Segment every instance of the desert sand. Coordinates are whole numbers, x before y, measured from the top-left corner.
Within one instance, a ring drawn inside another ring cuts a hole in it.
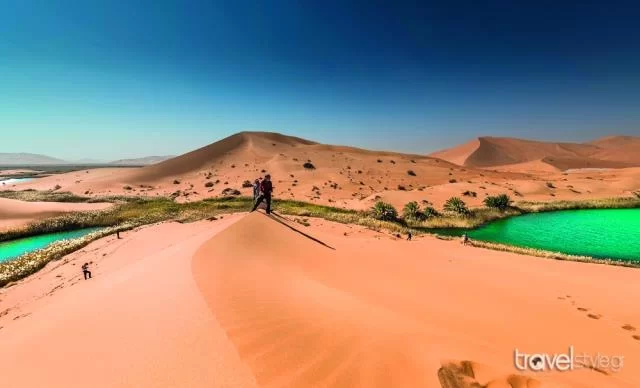
[[[35,221],[71,212],[81,211],[102,210],[113,205],[109,203],[69,203],[47,202],[29,202],[3,198],[0,198],[0,231],[8,229],[21,227]]]
[[[462,246],[458,242],[422,237],[410,242],[361,228],[312,219],[308,228],[284,218],[256,212],[189,224],[165,223],[136,229],[117,239],[112,236],[97,241],[8,288],[0,289],[0,373],[4,386],[20,387],[232,387],[441,387],[440,380],[464,379],[468,383],[445,386],[469,386],[474,381],[488,387],[640,387],[640,324],[638,272],[628,268],[549,260]],[[624,366],[620,372],[586,369],[569,372],[533,373],[516,371],[513,362],[514,349],[529,353],[566,351],[570,344],[583,353],[624,356]],[[94,279],[83,281],[79,265],[90,261]],[[461,377],[463,369],[475,377]]]
[[[543,148],[538,142],[508,140],[498,144],[507,151],[494,154],[491,150],[478,154],[479,140],[438,155],[451,161],[434,157],[367,150],[350,147],[326,145],[280,134],[259,132],[242,132],[197,150],[157,164],[140,168],[117,168],[85,170],[51,176],[19,185],[21,189],[51,190],[59,185],[61,191],[70,191],[79,195],[98,196],[102,195],[175,196],[177,201],[193,201],[226,195],[231,190],[237,190],[243,195],[251,195],[251,187],[243,187],[243,183],[269,173],[273,176],[275,197],[355,209],[368,209],[377,200],[384,200],[401,209],[410,200],[439,207],[451,196],[461,197],[471,206],[481,206],[485,196],[507,192],[515,200],[541,201],[586,199],[629,196],[640,188],[640,167],[626,167],[637,163],[625,156],[625,161],[604,159],[594,165],[593,152],[612,152],[622,146],[629,155],[640,155],[640,142],[611,137],[603,144],[569,145],[545,144]],[[510,163],[493,167],[464,166],[471,152],[481,166],[490,166],[495,158]],[[575,157],[576,151],[590,150],[590,157]],[[596,171],[580,169],[594,167],[617,168]],[[547,162],[554,158],[563,169]],[[303,168],[306,162],[312,163],[314,169]],[[464,196],[464,192],[474,192],[476,196]],[[550,188],[546,182],[551,182],[555,188]]]

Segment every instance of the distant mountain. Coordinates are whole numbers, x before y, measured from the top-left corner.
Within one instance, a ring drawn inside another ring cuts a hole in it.
[[[69,163],[78,164],[105,164],[107,163],[103,160],[94,159],[90,158],[81,158],[83,159],[75,160],[74,160]]]
[[[173,158],[174,156],[167,155],[169,156],[151,156],[139,158],[125,159],[118,160],[108,163],[114,165],[150,165],[162,162],[169,159]]]
[[[595,141],[584,143],[569,143],[536,141],[513,138],[489,137],[480,137],[462,145],[448,149],[435,152],[428,156],[439,158],[462,166],[475,167],[493,167],[506,166],[534,162],[543,164],[559,170],[578,168],[618,168],[636,166],[640,166],[640,137],[626,136],[610,136]]]
[[[53,165],[68,164],[68,162],[63,160],[48,156],[39,154],[23,153],[0,153],[0,165],[6,166],[17,165]]]

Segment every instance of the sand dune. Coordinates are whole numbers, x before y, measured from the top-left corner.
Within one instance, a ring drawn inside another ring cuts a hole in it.
[[[307,229],[280,217],[254,213],[194,224],[160,224],[128,233],[120,240],[110,237],[93,243],[14,286],[0,290],[0,371],[7,386],[34,387],[71,387],[91,385],[97,387],[474,387],[636,387],[640,382],[640,349],[629,328],[639,327],[637,275],[633,269],[539,259],[502,252],[487,251],[426,237],[409,242],[360,228],[316,220]],[[624,355],[625,367],[619,372],[584,370],[538,373],[514,370],[513,348],[531,352],[562,352],[570,345],[592,354]],[[79,264],[92,260],[95,279],[80,281]],[[607,278],[606,294],[593,284],[600,284]]]
[[[487,137],[481,137],[463,145],[449,149],[432,153],[431,156],[440,158],[456,164],[471,167],[488,167],[505,166],[540,161],[559,170],[565,170],[571,168],[620,168],[640,166],[640,138],[628,136],[616,136],[604,138],[590,143],[559,143],[535,141],[511,138]]]
[[[242,195],[251,195],[251,188],[242,186],[267,173],[272,174],[277,198],[292,199],[346,208],[367,209],[379,198],[401,208],[409,201],[430,203],[439,208],[452,196],[462,197],[471,206],[480,206],[485,195],[507,193],[517,200],[547,201],[565,199],[580,199],[627,196],[640,189],[640,169],[617,169],[616,175],[606,171],[590,171],[588,177],[572,174],[565,175],[557,166],[570,169],[589,167],[620,167],[619,162],[599,161],[594,164],[588,158],[578,159],[572,156],[565,158],[556,157],[551,165],[548,159],[540,159],[490,168],[480,168],[461,166],[436,158],[426,156],[365,150],[351,147],[320,144],[297,138],[272,133],[242,132],[200,149],[155,165],[141,168],[118,168],[86,170],[56,175],[21,184],[20,189],[49,190],[61,185],[60,191],[69,191],[81,195],[135,195],[144,197],[173,196],[180,202],[223,196],[237,189]],[[511,149],[517,155],[508,161],[541,157],[535,147],[524,146],[518,141]],[[573,148],[562,146],[563,155],[575,155]],[[547,181],[553,182],[558,190],[550,190],[546,185]],[[452,161],[460,162],[462,156],[450,154]],[[517,156],[523,147],[530,157]],[[307,161],[316,168],[308,169],[303,166]],[[464,196],[464,192],[475,192],[477,196]],[[596,149],[598,145],[588,145],[589,149]],[[467,148],[475,147],[470,143]]]
[[[46,202],[27,202],[10,199],[0,198],[0,230],[5,229],[19,227],[23,226],[31,222],[49,217],[55,216],[70,212],[80,211],[101,210],[110,207],[111,203],[68,203]]]

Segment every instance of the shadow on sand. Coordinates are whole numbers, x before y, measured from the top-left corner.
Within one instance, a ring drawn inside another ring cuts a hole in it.
[[[335,251],[335,248],[312,236],[301,231],[290,225],[286,222],[284,220],[291,222],[292,221],[280,215],[273,211],[272,211],[270,215],[260,212],[260,213],[267,217],[296,232],[315,242],[328,248]]]

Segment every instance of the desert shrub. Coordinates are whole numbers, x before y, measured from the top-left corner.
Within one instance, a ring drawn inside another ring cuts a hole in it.
[[[551,182],[546,182],[546,186],[549,188],[554,189],[555,187],[553,183]]]
[[[450,178],[449,183],[455,183],[458,181],[455,179],[451,179]]]
[[[403,218],[406,220],[420,220],[424,218],[419,205],[416,201],[413,201],[406,204],[403,209]]]
[[[412,170],[408,170],[407,173],[409,176],[416,176],[416,173]]]
[[[205,187],[209,188],[214,186],[214,183],[209,181],[210,182],[206,182],[205,185]]]
[[[489,196],[484,199],[484,203],[488,208],[492,208],[504,211],[510,206],[511,202],[511,198],[506,194],[501,194],[496,196]]]
[[[180,184],[180,181],[176,179],[176,180],[173,181],[173,184],[178,185],[176,184]]]
[[[398,185],[397,189],[401,191],[406,191],[406,187],[402,185]]]
[[[248,180],[246,180],[242,183],[242,187],[245,188],[249,188],[253,187],[252,183]]]
[[[381,159],[377,159],[377,163],[382,163],[382,160]]]
[[[476,197],[477,197],[477,193],[476,192],[467,190],[468,191],[463,192],[463,196]]]
[[[395,221],[398,215],[397,210],[390,204],[386,203],[382,201],[377,201],[371,210],[371,216],[377,220],[386,221]]]
[[[234,196],[241,195],[241,193],[239,190],[231,188],[225,188],[222,192],[223,195],[228,196]]]
[[[61,189],[61,186],[57,184],[56,184],[53,190],[55,190],[53,191]]]
[[[303,165],[304,168],[307,169],[315,169],[315,166],[310,162],[305,162]]]
[[[443,207],[445,211],[461,215],[465,215],[469,214],[469,210],[466,205],[464,201],[457,197],[453,197],[448,199],[445,203]]]
[[[122,188],[125,190],[132,190],[132,187],[128,185],[126,185]]]

